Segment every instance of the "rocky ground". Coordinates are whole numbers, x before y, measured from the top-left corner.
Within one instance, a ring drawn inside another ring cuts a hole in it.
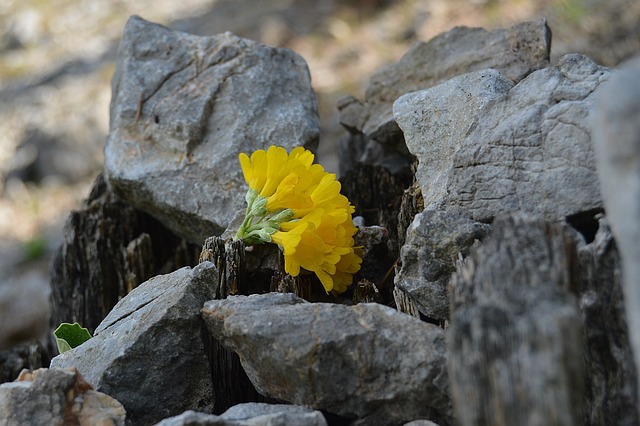
[[[107,3],[97,0],[53,0],[49,2],[8,0],[0,5],[0,286],[7,282],[22,283],[21,287],[41,286],[46,293],[48,286],[48,264],[60,241],[62,226],[69,210],[76,208],[87,195],[92,181],[102,168],[102,148],[108,129],[108,110],[117,44],[129,15],[135,14],[170,27],[201,35],[209,35],[225,31],[272,45],[289,47],[301,55],[308,63],[319,102],[321,122],[320,160],[329,170],[338,171],[334,154],[336,142],[345,132],[338,123],[336,101],[349,93],[361,98],[369,78],[379,67],[397,61],[414,42],[430,38],[457,25],[476,26],[493,29],[545,16],[553,32],[552,63],[564,52],[582,52],[605,66],[615,66],[640,49],[640,3],[633,0],[594,1],[566,0],[533,2],[477,0],[469,2],[459,0],[403,1],[367,0],[332,1],[328,0],[186,0],[175,2],[169,0],[117,1]]]

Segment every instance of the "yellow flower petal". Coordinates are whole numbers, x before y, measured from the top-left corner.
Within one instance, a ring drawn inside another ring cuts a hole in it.
[[[351,216],[355,210],[347,198],[340,193],[341,187],[334,174],[326,172],[322,166],[313,163],[314,154],[302,147],[294,148],[289,155],[284,148],[272,146],[266,151],[258,150],[249,157],[245,154],[240,154],[240,161],[245,178],[250,187],[258,192],[261,200],[266,200],[263,211],[268,211],[263,219],[278,223],[279,229],[270,235],[272,241],[282,248],[285,261],[285,271],[295,277],[304,269],[315,273],[327,292],[336,293],[344,292],[351,283],[362,262],[360,250],[353,247],[353,236],[358,230],[353,224]],[[281,211],[294,212],[285,218],[276,215]]]

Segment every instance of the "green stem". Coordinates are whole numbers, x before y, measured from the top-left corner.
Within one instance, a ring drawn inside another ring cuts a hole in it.
[[[289,221],[293,215],[293,211],[289,209],[282,210],[270,213],[265,209],[266,198],[260,197],[255,190],[250,189],[245,197],[247,204],[244,219],[233,240],[243,240],[247,246],[262,243],[271,242],[271,234],[278,230],[282,222]]]

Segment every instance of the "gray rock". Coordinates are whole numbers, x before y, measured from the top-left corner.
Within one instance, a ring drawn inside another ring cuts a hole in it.
[[[437,424],[428,420],[415,420],[404,424],[403,426],[438,426]]]
[[[46,350],[40,342],[33,342],[31,343],[12,347],[11,349],[0,351],[0,383],[9,382],[16,379],[24,369],[33,370],[40,368],[48,363],[50,359],[49,351]]]
[[[319,128],[316,97],[310,86],[309,72],[303,59],[288,49],[276,49],[226,33],[210,37],[199,37],[171,30],[133,16],[126,25],[118,56],[118,62],[113,81],[110,130],[105,149],[105,167],[108,181],[120,196],[135,206],[152,214],[178,234],[200,244],[206,237],[222,233],[235,214],[243,205],[246,188],[237,155],[276,144],[289,149],[301,145],[314,150],[318,146]]]
[[[356,161],[383,166],[395,174],[407,167],[411,159],[404,142],[403,135],[394,118],[392,105],[401,95],[435,86],[459,75],[491,68],[498,70],[514,83],[519,81],[533,71],[548,66],[551,35],[544,19],[519,24],[507,29],[500,29],[490,32],[480,28],[457,27],[428,41],[415,44],[397,63],[381,69],[372,76],[366,89],[364,101],[360,103],[352,97],[344,98],[339,101],[340,121],[352,136],[340,142],[340,151],[348,155],[341,162],[340,168],[342,175]]]
[[[623,258],[624,294],[630,337],[635,355],[636,368],[640,371],[640,287],[637,280],[640,275],[640,247],[638,243],[640,236],[640,226],[638,222],[640,215],[640,88],[637,81],[640,76],[640,58],[636,58],[623,69],[614,75],[609,82],[598,89],[597,100],[591,123],[594,134],[594,144],[597,155],[598,172],[605,206],[610,224]]]
[[[507,29],[498,29],[490,32],[481,28],[457,27],[436,37],[428,42],[417,43],[395,64],[380,70],[373,75],[366,90],[363,115],[367,117],[362,128],[363,132],[376,141],[384,143],[392,138],[397,129],[392,111],[392,103],[402,95],[413,91],[432,87],[460,74],[492,68],[500,71],[513,82],[517,82],[533,71],[548,66],[551,40],[551,34],[545,19],[517,24]]]
[[[610,76],[610,71],[597,65],[584,56],[572,54],[562,57],[558,66],[535,71],[515,86],[504,96],[497,98],[478,112],[477,117],[466,134],[459,134],[456,130],[457,123],[465,123],[468,110],[448,107],[451,96],[463,103],[475,102],[466,95],[477,92],[473,87],[461,87],[447,94],[447,98],[426,106],[419,103],[414,106],[416,116],[423,110],[423,122],[436,122],[443,128],[424,137],[420,119],[405,120],[405,134],[410,146],[443,146],[426,150],[418,159],[423,168],[437,171],[437,176],[429,176],[419,184],[428,190],[423,193],[425,205],[429,208],[444,208],[452,212],[483,222],[489,222],[495,215],[516,211],[524,211],[553,221],[585,211],[602,208],[589,129],[587,119],[593,104],[593,91]],[[449,158],[431,158],[427,152],[449,152]],[[446,140],[448,133],[453,140]]]
[[[338,99],[336,106],[340,114],[339,116],[340,124],[353,134],[357,134],[361,132],[364,125],[364,119],[363,114],[364,106],[361,101],[350,94]]]
[[[463,139],[480,114],[483,107],[509,91],[513,86],[512,82],[496,70],[483,70],[456,77],[434,88],[410,93],[399,98],[393,105],[394,116],[400,128],[404,131],[407,148],[419,160],[416,172],[416,179],[420,184],[426,208],[437,207],[439,201],[446,196],[447,183],[452,172],[454,157]]]
[[[286,426],[290,425],[303,426],[326,426],[327,422],[321,412],[300,406],[280,404],[252,403],[243,403],[232,407],[219,416],[191,411],[186,412],[180,415],[159,422],[156,426],[185,426],[189,425],[236,426]]]
[[[316,425],[326,425],[326,421],[321,412],[300,406],[281,404],[251,403],[243,403],[230,408],[220,416],[228,420],[243,421],[255,418],[260,418],[253,421],[263,421],[268,425],[268,419],[272,417],[275,421],[284,422],[283,425],[294,424],[302,426],[305,425],[311,426]]]
[[[81,345],[54,358],[51,362],[52,367],[76,366],[88,382],[98,390],[116,398],[125,405],[129,420],[142,424],[149,424],[190,409],[210,412],[214,405],[210,369],[201,335],[202,323],[199,311],[203,303],[211,298],[218,279],[217,269],[211,262],[203,262],[193,269],[186,267],[169,274],[155,277],[140,285],[119,302],[96,329],[94,337]]]
[[[247,374],[258,391],[267,396],[357,419],[356,424],[396,424],[419,418],[427,418],[445,424],[451,424],[451,407],[448,395],[448,380],[446,371],[444,330],[379,304],[360,304],[356,306],[305,302],[291,295],[271,293],[266,295],[237,296],[207,302],[202,310],[208,329],[216,339],[238,353]]]
[[[439,211],[426,211],[417,214],[407,232],[406,244],[401,248],[401,268],[395,278],[396,287],[407,293],[423,315],[439,321],[447,320],[449,316],[449,294],[448,289],[451,279],[451,275],[456,269],[456,264],[460,256],[467,256],[475,242],[484,238],[490,230],[490,225],[484,224],[465,218],[455,216]]]
[[[41,426],[69,424],[86,425],[124,426],[126,413],[122,405],[118,401],[103,393],[94,391],[90,386],[75,369],[47,369],[43,368],[32,372],[24,370],[16,381],[0,385],[0,424],[10,426],[26,425]]]

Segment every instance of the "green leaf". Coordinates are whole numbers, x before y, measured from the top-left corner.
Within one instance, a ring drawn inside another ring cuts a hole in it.
[[[44,237],[40,236],[36,236],[28,241],[24,245],[24,249],[26,260],[30,261],[39,259],[45,254],[47,247],[47,241]]]
[[[88,329],[82,327],[77,322],[72,324],[68,323],[61,323],[54,333],[59,352],[63,353],[76,347],[88,340],[92,337],[88,330]]]

